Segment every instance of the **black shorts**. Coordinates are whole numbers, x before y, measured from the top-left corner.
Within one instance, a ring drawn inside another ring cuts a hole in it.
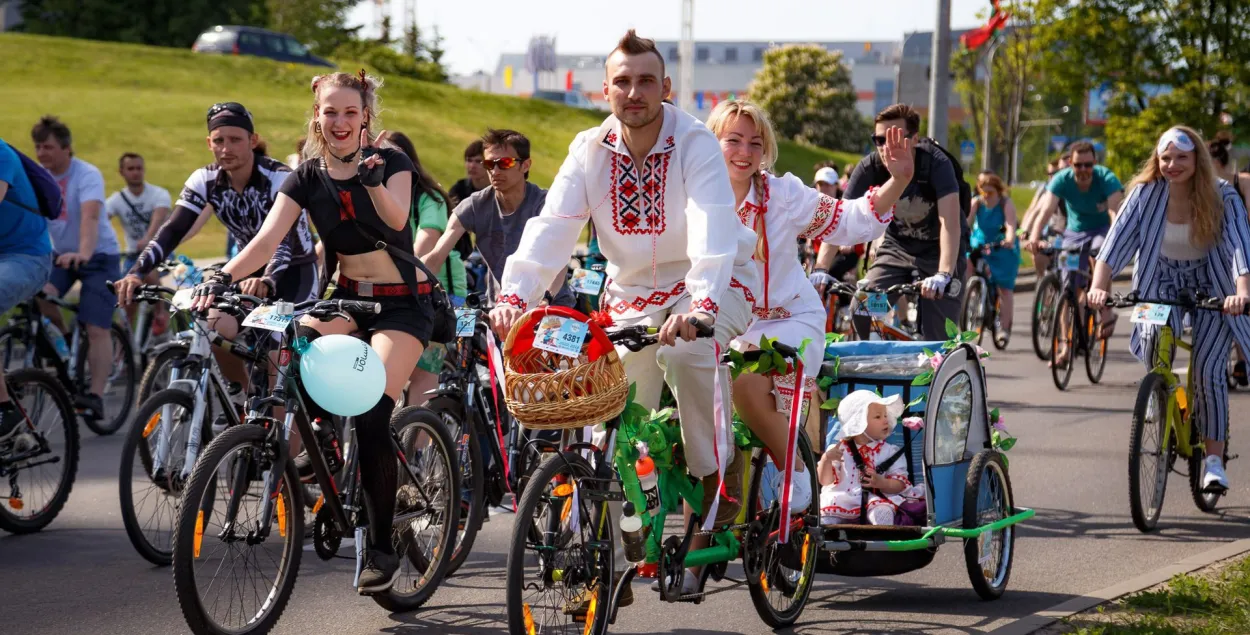
[[[393,330],[409,334],[418,339],[424,347],[428,348],[433,326],[434,311],[429,294],[414,296],[384,296],[364,297],[340,287],[331,294],[330,299],[356,300],[377,302],[383,306],[379,314],[352,314],[360,329],[370,334],[384,330]]]
[[[277,282],[275,292],[275,298],[281,300],[294,303],[299,303],[318,298],[322,287],[316,261],[299,264],[290,264],[286,270],[281,273]],[[247,278],[259,277],[264,274],[263,268]]]

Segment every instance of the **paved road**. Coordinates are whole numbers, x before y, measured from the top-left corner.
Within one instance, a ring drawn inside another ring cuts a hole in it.
[[[1250,473],[1236,462],[1230,470],[1234,488],[1218,515],[1202,515],[1192,506],[1183,479],[1173,478],[1159,533],[1144,537],[1132,527],[1127,511],[1126,456],[1128,424],[1140,370],[1127,353],[1127,321],[1123,319],[1102,385],[1090,386],[1078,368],[1068,392],[1058,393],[1019,329],[1010,349],[988,361],[990,402],[1003,410],[1010,428],[1021,440],[1011,452],[1011,474],[1018,504],[1036,507],[1038,517],[1020,532],[1009,591],[999,602],[981,602],[971,590],[958,544],[947,545],[927,569],[894,578],[856,579],[821,578],[796,633],[976,633],[1191,556],[1231,540],[1250,537]],[[187,632],[173,596],[170,571],[151,567],[134,553],[125,536],[118,511],[117,464],[121,438],[98,438],[85,431],[78,482],[64,511],[50,528],[34,536],[0,536],[0,624],[8,635],[90,632],[94,635],[164,635]],[[323,563],[306,552],[295,594],[275,633],[502,633],[504,541],[511,525],[509,516],[496,516],[479,538],[472,559],[457,577],[449,579],[423,611],[408,615],[387,615],[371,601],[350,592],[350,560]],[[717,595],[699,606],[666,606],[639,584],[639,602],[623,612],[614,633],[767,633],[743,590]],[[1232,412],[1250,408],[1250,395],[1236,394]],[[1235,420],[1233,437],[1247,438],[1245,423]]]

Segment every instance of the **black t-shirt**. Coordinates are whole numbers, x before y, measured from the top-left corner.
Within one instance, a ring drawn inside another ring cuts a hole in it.
[[[413,236],[407,224],[400,230],[393,229],[380,219],[368,193],[357,177],[345,180],[332,180],[337,192],[328,191],[325,181],[317,172],[325,169],[320,158],[303,162],[282,185],[281,191],[306,210],[325,246],[327,253],[327,272],[331,273],[337,268],[337,253],[360,253],[360,243],[368,241],[346,223],[341,216],[343,205],[338,192],[345,192],[349,194],[356,221],[368,228],[363,231],[371,237],[377,237],[409,254],[414,253]],[[383,185],[387,184],[393,175],[406,171],[413,172],[415,167],[405,153],[391,148],[380,148],[378,152],[384,160]],[[415,268],[410,264],[399,261],[392,257],[405,282],[414,288],[416,284]]]
[[[916,268],[926,275],[934,274],[939,266],[941,225],[936,201],[952,193],[958,196],[959,188],[954,169],[945,155],[940,150],[931,153],[929,181],[933,190],[922,186],[915,177],[902,194],[895,206],[894,219],[886,231],[881,244],[876,253],[876,261],[884,265]],[[849,199],[859,198],[865,195],[870,187],[883,185],[890,179],[890,175],[875,153],[865,157],[855,168],[848,180],[843,197]],[[965,219],[961,213],[961,242],[965,242],[968,231]],[[917,148],[916,153],[925,151]]]

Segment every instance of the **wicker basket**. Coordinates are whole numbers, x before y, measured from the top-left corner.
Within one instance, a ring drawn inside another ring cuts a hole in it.
[[[591,338],[577,358],[557,354],[532,346],[534,335],[541,318],[551,315],[590,322],[582,313],[563,307],[544,307],[529,312],[514,325],[507,338],[504,349],[505,380],[504,395],[507,408],[516,420],[528,429],[543,430],[577,428],[610,420],[623,412],[628,397],[629,385],[621,360],[603,330],[594,323],[590,323]]]

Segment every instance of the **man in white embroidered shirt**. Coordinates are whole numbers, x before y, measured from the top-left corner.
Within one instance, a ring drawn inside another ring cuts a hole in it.
[[[660,344],[637,353],[621,352],[628,379],[637,385],[637,400],[646,407],[657,407],[663,383],[668,382],[677,400],[689,473],[704,481],[704,519],[713,514],[719,524],[735,517],[740,499],[742,458],[732,445],[727,371],[718,365],[717,353],[749,325],[758,275],[751,261],[756,235],[736,220],[735,201],[717,139],[700,121],[664,101],[671,85],[654,42],[629,31],[607,58],[604,91],[613,113],[602,125],[578,134],[550,189],[542,213],[527,224],[518,249],[505,265],[499,301],[491,316],[497,331],[505,335],[524,310],[537,304],[548,281],[565,266],[585,223],[591,219],[599,232],[600,247],[609,264],[602,306],[618,325],[641,324],[660,326]],[[690,316],[714,327],[714,338],[696,339]],[[726,473],[726,496],[716,504],[720,473]],[[720,398],[721,422],[713,416],[715,399]]]

